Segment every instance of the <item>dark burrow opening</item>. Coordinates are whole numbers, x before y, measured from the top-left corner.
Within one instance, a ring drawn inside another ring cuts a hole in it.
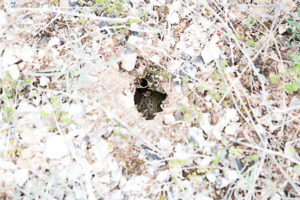
[[[162,110],[161,106],[162,102],[166,99],[167,95],[149,87],[148,82],[146,79],[142,78],[143,79],[138,79],[138,83],[134,97],[134,101],[138,111],[147,119],[145,120],[150,120],[154,118],[156,113],[161,112]]]

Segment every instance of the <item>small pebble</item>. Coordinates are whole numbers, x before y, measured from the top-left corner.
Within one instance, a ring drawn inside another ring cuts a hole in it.
[[[124,51],[122,61],[122,68],[126,70],[127,71],[132,71],[135,67],[135,66],[137,59],[137,52],[131,49],[128,49]]]
[[[166,114],[164,117],[164,123],[170,125],[175,123],[175,117],[171,114]]]
[[[0,26],[4,26],[8,25],[7,17],[6,13],[2,10],[0,10]]]
[[[18,186],[22,187],[24,185],[28,178],[28,169],[22,168],[23,169],[19,169],[15,171],[14,175],[14,179],[15,181],[18,185]]]
[[[47,158],[54,159],[59,159],[69,154],[69,151],[64,139],[64,137],[60,135],[54,135],[56,136],[52,136],[48,137],[46,142],[44,154]]]

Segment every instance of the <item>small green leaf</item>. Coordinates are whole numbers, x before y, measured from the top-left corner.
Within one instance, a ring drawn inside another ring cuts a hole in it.
[[[109,7],[108,9],[107,7],[107,12],[111,13],[113,10],[113,8]]]
[[[255,154],[254,154],[250,157],[250,161],[257,161],[258,160],[258,156]]]
[[[299,83],[295,81],[293,81],[293,82],[286,85],[285,88],[286,92],[290,93],[291,95],[293,92],[297,92],[299,88]]]
[[[189,77],[188,76],[184,76],[182,79],[182,81],[185,85],[186,84],[189,82]]]
[[[12,87],[16,87],[17,86],[17,82],[16,81],[12,81]]]
[[[280,77],[279,79],[279,76],[272,76],[271,78],[270,76],[270,81],[271,83],[275,83],[275,82],[279,81]]]
[[[291,28],[287,28],[286,31],[289,35],[290,34],[292,33],[292,29]]]
[[[114,0],[113,3],[115,6],[119,6],[121,4],[116,0]]]
[[[237,34],[236,37],[239,41],[242,41],[243,39],[243,37]]]
[[[114,129],[113,132],[113,134],[118,135],[120,133],[119,129]]]
[[[295,19],[291,18],[288,18],[287,20],[288,24],[292,26],[293,27],[297,26],[298,24],[299,23],[293,20]]]
[[[181,166],[179,167],[186,165],[187,161],[182,159],[175,159],[171,161],[172,165],[175,166]]]
[[[253,40],[247,40],[246,43],[247,44],[250,46],[254,46],[254,44],[255,44]]]
[[[54,0],[52,1],[56,4],[59,4],[59,0]]]
[[[121,126],[121,123],[116,119],[114,119],[114,123],[115,122],[117,126]]]
[[[201,92],[205,90],[204,86],[203,85],[199,85],[198,87],[198,91]]]
[[[62,121],[67,124],[70,124],[72,121],[72,119],[70,118],[63,118]]]
[[[48,127],[49,131],[54,132],[55,132],[55,127],[53,125],[49,125]]]
[[[272,173],[272,178],[277,178],[278,176],[278,174],[276,173]]]
[[[294,172],[295,170],[296,174],[300,175],[300,166],[299,165],[295,165],[294,168]]]
[[[181,107],[179,110],[179,112],[183,113],[187,110],[186,109],[185,107]]]
[[[300,8],[299,6],[298,10],[297,14],[298,12],[298,17],[300,17]]]
[[[53,105],[58,103],[58,98],[56,97],[52,97],[51,100],[51,104],[53,104]]]
[[[200,112],[200,114],[198,114],[198,118],[200,121],[203,117],[203,116]]]
[[[186,121],[190,120],[191,116],[190,113],[185,113],[184,116],[184,120]]]
[[[134,23],[139,24],[141,22],[137,19],[130,19],[128,22],[129,26],[130,26]]]
[[[43,111],[40,112],[41,117],[46,118],[50,115],[46,112],[44,111]]]
[[[220,64],[221,68],[223,68],[227,65],[227,61],[225,60],[221,60]]]
[[[294,147],[288,144],[285,146],[284,153],[285,155],[293,157],[293,155],[294,157],[296,152],[294,148]]]
[[[293,67],[293,72],[296,74],[300,74],[300,64],[296,64],[294,68]]]
[[[143,19],[146,19],[148,16],[148,12],[142,11],[139,16]]]
[[[214,93],[214,98],[218,101],[219,101],[221,97],[217,92],[215,95]]]
[[[31,79],[29,78],[27,78],[26,81],[26,83],[30,84],[31,83]]]
[[[219,161],[220,163],[220,158],[218,157],[216,157],[213,161],[214,164],[217,165],[218,165]]]

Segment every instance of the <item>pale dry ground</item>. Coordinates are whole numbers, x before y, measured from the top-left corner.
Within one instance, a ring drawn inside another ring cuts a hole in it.
[[[299,90],[291,95],[285,91],[285,84],[294,79],[283,75],[291,70],[292,62],[289,56],[289,51],[299,52],[299,47],[293,49],[284,45],[289,36],[283,34],[287,26],[286,18],[291,17],[299,21],[297,10],[300,1],[284,0],[233,1],[228,0],[210,1],[188,0],[184,1],[138,0],[118,4],[119,1],[104,1],[97,6],[94,1],[59,1],[20,1],[6,0],[0,3],[0,54],[1,74],[0,195],[1,199],[171,199],[273,199],[300,199],[299,119],[300,101]],[[162,111],[152,120],[145,120],[137,110],[133,100],[137,77],[143,77],[148,66],[157,71],[151,75],[157,82],[157,89],[167,94]],[[123,69],[127,54],[123,53],[129,48],[138,55],[134,70]],[[177,84],[172,80],[185,66],[189,66],[193,73],[185,83]],[[277,82],[271,84],[269,78],[276,75],[281,76]],[[203,61],[196,60],[201,54]],[[117,5],[122,5],[120,9],[114,9]],[[294,40],[296,46],[300,41]]]

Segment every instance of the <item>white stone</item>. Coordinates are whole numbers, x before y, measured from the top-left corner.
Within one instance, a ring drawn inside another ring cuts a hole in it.
[[[17,110],[18,114],[22,114],[31,113],[37,111],[37,109],[32,105],[24,101],[23,101],[21,102],[20,102],[18,107]]]
[[[25,46],[19,47],[20,48],[19,50],[16,54],[18,58],[24,60],[22,61],[32,62],[34,57],[36,53],[34,51],[32,47],[27,44],[23,45]]]
[[[212,183],[216,181],[216,177],[215,174],[208,172],[207,171],[206,177],[209,181],[210,182]]]
[[[49,114],[51,114],[53,112],[53,108],[51,104],[47,104],[43,106],[42,109],[43,111]]]
[[[0,26],[4,26],[8,25],[7,17],[6,13],[2,10],[0,10]]]
[[[164,120],[165,124],[171,125],[175,123],[175,116],[174,118],[173,114],[167,114],[165,115],[164,116]]]
[[[204,194],[196,194],[194,198],[194,199],[205,200],[213,200],[213,198],[209,197]]]
[[[124,198],[124,196],[120,190],[115,190],[110,194],[111,195],[107,197],[106,200],[123,200]]]
[[[122,56],[122,68],[126,70],[127,71],[132,71],[135,67],[135,66],[137,59],[137,52],[133,50],[129,49],[128,49],[126,50],[125,50]]]
[[[48,77],[42,76],[40,79],[40,86],[47,86],[50,81]]]
[[[150,3],[152,6],[156,6],[160,7],[164,5],[165,4],[164,0],[151,0]]]
[[[98,161],[104,161],[109,152],[109,144],[104,140],[102,139],[98,141],[95,146],[92,146],[91,151],[95,156]]]
[[[2,64],[3,66],[7,66],[15,63],[19,61],[19,59],[16,55],[15,51],[13,47],[12,48],[6,47],[6,48],[3,54],[2,59]]]
[[[169,180],[171,175],[170,176],[170,171],[168,170],[163,170],[165,171],[160,171],[157,175],[156,180],[159,182],[165,182]]]
[[[205,48],[202,50],[201,55],[205,63],[207,64],[212,61],[215,60],[219,59],[219,58],[221,54],[220,48],[217,45],[217,40],[218,42],[217,36],[213,36],[213,37],[210,41],[205,47]]]
[[[228,14],[230,19],[233,21],[234,21],[238,18],[237,17],[233,12],[229,12]]]
[[[15,182],[19,185],[18,186],[22,187],[24,185],[28,178],[28,169],[23,168],[16,170],[14,173],[14,178]]]
[[[0,153],[1,153],[5,150],[6,146],[5,143],[5,139],[1,134],[0,139]]]
[[[111,177],[111,184],[113,183],[118,184],[120,181],[122,177],[122,169],[120,168],[118,163],[115,158],[111,157],[110,157],[106,159],[107,163],[108,163],[109,169],[111,175],[110,179]]]
[[[179,11],[182,7],[181,2],[179,1],[173,1],[171,7],[172,10],[175,11]]]
[[[52,37],[48,43],[48,47],[50,48],[56,45],[59,45],[60,43],[60,39],[57,37],[53,37],[53,39]]]
[[[192,141],[196,143],[201,150],[203,148],[203,144],[205,140],[203,136],[203,131],[200,129],[195,127],[191,127],[189,130],[188,135],[189,133],[189,137],[193,140]]]
[[[25,127],[23,130],[21,135],[22,139],[22,143],[27,145],[31,145],[38,144],[40,142],[42,134],[41,135],[41,130],[37,129],[33,129],[32,127]]]
[[[82,176],[83,170],[80,166],[79,164],[75,164],[73,165],[72,165],[70,169],[68,171],[68,178],[70,181],[74,181],[78,179],[79,176],[80,178],[81,174]]]
[[[123,188],[122,187],[123,192],[128,193],[141,193],[139,192],[143,191],[144,187],[148,185],[146,184],[149,180],[149,177],[147,177],[142,175],[140,176],[134,176],[126,182]]]
[[[169,140],[163,137],[162,137],[158,139],[160,140],[159,141],[158,144],[157,144],[162,151],[164,151],[165,156],[166,155],[169,155],[173,150],[171,143]]]
[[[20,72],[18,66],[14,64],[14,65],[9,66],[7,69],[7,71],[8,71],[10,75],[13,80],[18,80],[19,76],[20,76]]]
[[[208,167],[212,161],[214,159],[211,157],[206,157],[202,159],[198,162],[199,167],[205,168],[209,168]]]
[[[181,144],[177,144],[175,147],[175,152],[173,156],[174,159],[184,160],[188,166],[190,164],[194,161],[191,159],[189,159],[191,154],[194,152],[191,151],[192,149],[185,145]]]
[[[273,194],[270,200],[281,200],[281,196],[277,193]]]
[[[139,27],[137,23],[132,23],[130,27],[132,31],[138,31]]]
[[[201,20],[201,24],[204,30],[206,30],[210,29],[213,24],[212,25],[211,21],[207,20],[206,18],[202,17]]]
[[[43,59],[46,55],[46,49],[41,49],[43,48],[39,49],[37,55],[39,59]]]
[[[212,133],[217,140],[221,140],[222,138],[222,132],[220,130],[217,126],[213,126],[212,131]]]
[[[60,135],[54,135],[56,136],[51,136],[47,138],[46,144],[44,152],[44,154],[47,158],[54,159],[59,159],[69,154],[69,151],[65,141],[64,137]]]
[[[239,116],[236,110],[237,109],[231,108],[230,108],[226,110],[225,117],[227,120],[235,122],[239,120]]]
[[[234,136],[238,133],[239,129],[239,124],[237,123],[230,123],[225,129],[225,133],[226,135],[230,135]]]
[[[222,189],[223,188],[227,186],[230,182],[228,181],[229,180],[223,177],[218,181],[219,183],[218,188]]]
[[[179,22],[179,17],[177,13],[175,12],[173,12],[169,14],[167,18],[167,21],[171,24],[178,24]]]
[[[209,113],[204,113],[202,116],[202,118],[200,122],[200,126],[203,131],[207,134],[210,135],[210,134],[212,130],[212,125],[210,124],[211,122],[211,114]]]
[[[132,35],[130,36],[129,37],[127,41],[128,44],[131,45],[136,45],[140,40],[140,38],[136,36]]]
[[[230,182],[234,182],[238,177],[238,175],[236,171],[234,170],[230,170],[226,172],[227,174],[227,178],[229,181]]]
[[[124,108],[129,109],[133,107],[134,107],[134,99],[132,95],[125,95],[122,93],[123,94],[119,94],[119,96],[120,100],[123,102],[122,106],[123,104]]]

